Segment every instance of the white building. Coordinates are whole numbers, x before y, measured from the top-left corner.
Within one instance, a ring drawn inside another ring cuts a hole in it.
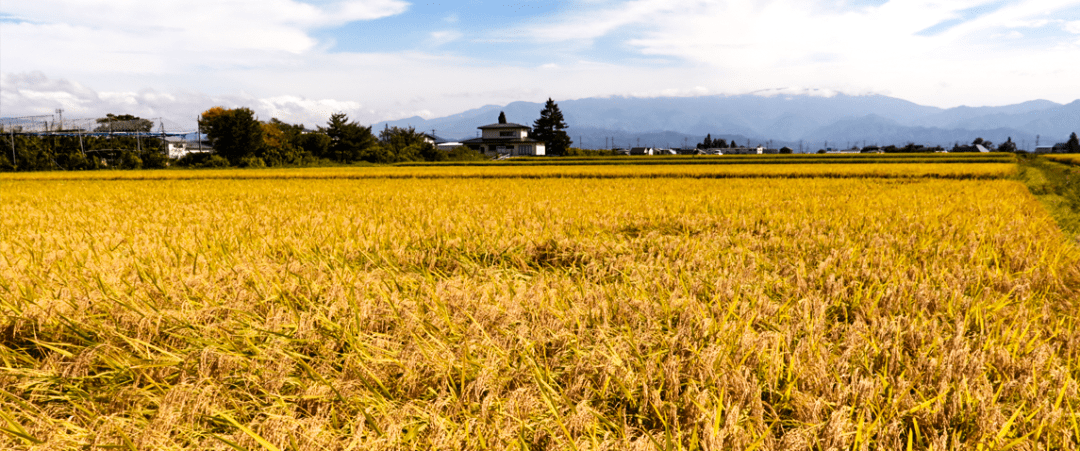
[[[458,147],[465,145],[464,143],[460,142],[442,142],[437,144],[436,145],[437,149],[439,150],[448,152]]]
[[[497,123],[478,127],[481,131],[481,137],[466,140],[461,143],[475,150],[494,156],[502,155],[515,156],[540,156],[545,155],[545,143],[531,138],[527,135],[531,129],[527,126],[513,123]]]

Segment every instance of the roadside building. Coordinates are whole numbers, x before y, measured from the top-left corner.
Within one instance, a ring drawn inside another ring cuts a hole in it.
[[[760,154],[764,152],[764,148],[760,146],[755,148],[747,147],[734,147],[722,149],[716,149],[721,151],[723,155],[743,155]]]
[[[441,142],[436,144],[437,149],[439,150],[448,152],[458,147],[465,145],[464,143],[455,141],[449,141],[445,142]]]

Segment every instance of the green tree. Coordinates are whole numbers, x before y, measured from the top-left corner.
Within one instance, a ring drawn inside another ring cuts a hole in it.
[[[249,108],[226,109],[219,107],[214,107],[202,113],[200,124],[201,128],[206,134],[212,145],[215,152],[228,160],[231,165],[238,165],[243,158],[250,155],[255,155],[262,150],[264,143],[263,127]]]
[[[1016,152],[1017,149],[1015,143],[1011,141],[1011,137],[1007,137],[1007,141],[998,146],[997,151],[1002,152]]]
[[[534,127],[533,134],[534,138],[545,143],[547,155],[562,156],[571,145],[572,141],[564,130],[568,127],[564,120],[563,115],[554,101],[549,98],[541,112],[540,117],[534,123]]]
[[[301,146],[301,137],[303,133],[303,126],[289,124],[273,118],[268,122],[260,124],[263,134],[263,146],[257,151],[257,156],[270,166],[279,166],[289,164],[299,165],[303,163],[305,159],[309,159],[313,156],[305,151]]]
[[[1067,142],[1067,152],[1072,153],[1080,153],[1080,140],[1078,140],[1077,132],[1073,132],[1070,136],[1069,140]]]
[[[136,132],[149,133],[152,129],[154,125],[152,121],[128,114],[120,115],[116,115],[109,113],[103,118],[99,118],[94,121],[100,125],[93,130],[96,132]]]
[[[700,146],[700,148],[705,149],[713,148],[713,141],[711,137],[711,134],[707,134],[707,135],[703,141]]]
[[[500,113],[498,119],[498,123],[501,124],[506,124],[507,122],[507,120],[504,112],[500,111]]]
[[[377,140],[371,132],[371,127],[364,127],[355,122],[350,122],[345,113],[334,113],[330,118],[324,131],[331,140],[329,148],[329,157],[337,161],[349,163],[363,160],[378,163],[386,163],[393,162],[393,156],[384,149],[379,148]]]
[[[323,131],[301,134],[297,139],[297,145],[305,153],[317,158],[330,158],[330,148],[332,141],[330,137]]]
[[[439,152],[433,145],[426,140],[426,136],[412,127],[391,127],[387,126],[379,135],[380,144],[392,153],[395,161],[415,161],[419,160],[440,161],[434,152]]]

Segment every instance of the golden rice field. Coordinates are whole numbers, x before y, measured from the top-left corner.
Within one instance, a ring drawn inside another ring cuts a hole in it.
[[[1057,162],[1075,165],[1080,165],[1080,154],[1051,154],[1047,155],[1043,155],[1043,157],[1049,160]]]
[[[0,449],[538,450],[917,449],[1077,449],[1080,438],[1080,332],[1077,328],[1080,253],[1022,184],[1001,177],[1013,168],[937,165],[922,172],[896,164],[841,178],[813,177],[812,169],[784,166],[799,178],[709,178],[738,168],[685,168],[632,178],[614,167],[564,178],[532,168],[490,168],[502,176],[483,179],[482,168],[370,168],[389,177],[347,177],[367,170],[188,171],[0,175]],[[443,177],[396,178],[413,172]]]
[[[2,180],[146,180],[223,179],[366,179],[481,178],[665,178],[676,177],[699,178],[746,178],[750,177],[813,178],[910,178],[991,179],[1011,176],[1016,173],[1016,165],[1010,162],[974,163],[933,163],[847,164],[842,163],[790,164],[761,164],[623,165],[523,166],[514,165],[484,166],[435,165],[431,166],[395,166],[270,169],[220,169],[127,171],[113,170],[74,172],[16,173],[4,174]]]

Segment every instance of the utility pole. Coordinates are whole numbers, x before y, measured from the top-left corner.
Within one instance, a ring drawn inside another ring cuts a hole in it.
[[[64,110],[61,108],[59,108],[55,110],[56,112],[59,116],[59,122],[60,124],[57,130],[63,130],[63,121],[62,114]]]
[[[10,135],[10,139],[12,150],[12,162],[14,168],[17,169],[16,158],[16,151],[14,137],[14,126],[9,131]]]

